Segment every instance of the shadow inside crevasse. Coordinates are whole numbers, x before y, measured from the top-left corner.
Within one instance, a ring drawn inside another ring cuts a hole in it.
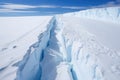
[[[60,51],[59,47],[60,49],[60,45],[56,36],[58,35],[56,34],[60,31],[55,28],[57,28],[56,21],[55,21],[53,25],[53,27],[50,33],[50,38],[48,42],[47,47],[43,52],[43,57],[44,57],[42,61],[41,60],[42,72],[41,80],[55,80],[55,79],[57,75],[57,71],[56,66],[59,65],[62,60],[62,57],[59,55],[61,55]]]

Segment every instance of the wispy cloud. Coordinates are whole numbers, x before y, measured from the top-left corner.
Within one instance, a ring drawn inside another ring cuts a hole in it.
[[[13,9],[11,10],[16,9],[24,9],[35,8],[35,6],[26,5],[20,4],[15,4],[9,3],[5,3],[1,5],[0,6],[1,8],[6,9]]]
[[[64,6],[50,5],[39,5],[35,6],[31,5],[17,4],[9,3],[5,3],[1,5],[0,6],[1,8],[8,9],[26,9],[39,8],[62,8],[75,9],[83,9],[85,7],[81,7],[71,6]]]
[[[70,6],[62,6],[59,8],[70,9],[86,9],[88,7],[82,7]]]
[[[55,8],[59,6],[49,5],[40,5],[36,6],[30,5],[18,4],[8,3],[3,4],[1,6],[2,8],[11,9],[26,9],[39,8]]]
[[[105,4],[94,6],[86,6],[88,7],[84,6],[64,6],[50,5],[32,5],[18,4],[8,3],[0,4],[0,12],[36,12],[34,11],[30,11],[28,10],[33,10],[37,8],[56,8],[69,9],[77,10],[86,9],[94,8],[107,7],[120,6],[120,0],[115,0],[117,1],[112,2],[114,1],[109,2]]]
[[[24,12],[25,10],[30,9],[43,8],[56,8],[69,9],[84,9],[87,7],[83,7],[69,6],[64,6],[50,5],[35,5],[37,6],[31,5],[19,4],[7,3],[3,3],[5,4],[1,4],[0,7],[0,9],[1,7],[0,12],[6,12],[4,11],[9,12]],[[24,11],[22,11],[23,9]]]
[[[9,3],[3,3],[5,4],[1,4],[0,7],[0,12],[29,12],[24,10],[26,10],[30,9],[43,8],[58,8],[58,6],[50,5],[39,5],[35,6],[31,5],[17,4]]]
[[[19,10],[7,9],[0,9],[0,12],[4,13],[5,12],[15,12],[20,13],[18,12],[25,13],[28,12],[26,13],[33,12],[37,12],[35,11],[29,11]]]

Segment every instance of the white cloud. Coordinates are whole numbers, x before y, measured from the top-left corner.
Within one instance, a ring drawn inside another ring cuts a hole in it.
[[[35,8],[35,6],[26,5],[20,4],[14,4],[10,3],[6,3],[0,6],[5,9],[24,9]]]
[[[5,9],[26,9],[39,8],[57,8],[59,6],[49,5],[40,5],[36,6],[30,5],[18,4],[8,3],[7,3],[0,5],[0,7],[1,7]]]
[[[28,11],[18,10],[6,9],[0,9],[0,12],[4,13],[5,12],[20,12],[24,13],[29,12],[38,12],[36,11]]]
[[[41,6],[36,6],[36,8],[58,8],[60,6],[50,5],[39,5]]]
[[[5,3],[0,5],[0,12],[36,12],[34,11],[27,11],[27,9],[31,9],[42,8],[57,8],[70,9],[79,9],[77,10],[84,9],[97,8],[103,7],[107,7],[120,6],[120,4],[116,4],[115,2],[111,1],[112,2],[108,2],[108,3],[96,6],[92,6],[86,7],[82,6],[84,7],[80,6],[81,7],[77,6],[79,7],[75,6],[64,6],[50,5],[34,5],[36,6],[32,5],[18,4],[9,3]],[[120,2],[120,0],[117,0],[115,1]]]
[[[1,7],[0,12],[30,12],[30,11],[24,11],[28,9],[42,8],[57,8],[59,6],[49,5],[40,5],[36,6],[30,5],[19,4],[7,3],[3,3],[5,4],[1,4],[0,7],[0,9]],[[32,10],[31,13],[32,12],[33,12]],[[35,12],[36,11],[34,11],[34,12]]]
[[[88,7],[82,7],[70,6],[64,6],[60,8],[72,9],[86,9]]]
[[[0,12],[25,12],[25,10],[27,10],[27,9],[35,9],[35,8],[63,8],[63,9],[83,9],[87,7],[76,7],[76,6],[36,5],[36,6],[33,6],[33,5],[24,5],[24,4],[13,4],[13,3],[4,3],[4,4],[0,5],[0,7],[1,9],[0,9]],[[23,10],[23,11],[22,11]],[[26,12],[27,12],[27,11]]]

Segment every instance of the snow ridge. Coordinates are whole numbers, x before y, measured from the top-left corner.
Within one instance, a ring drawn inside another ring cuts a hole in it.
[[[117,23],[119,24],[120,22],[120,7],[110,7],[108,8],[101,8],[97,9],[99,8],[94,9],[90,9],[77,12],[70,13],[64,14],[62,15],[65,16],[74,16],[79,17],[92,19],[105,21]]]

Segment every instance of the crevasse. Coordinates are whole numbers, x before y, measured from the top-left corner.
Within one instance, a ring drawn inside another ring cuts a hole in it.
[[[84,30],[84,27],[83,30],[80,24],[79,27],[77,27],[69,25],[67,24],[71,24],[66,22],[67,18],[64,18],[67,14],[60,16],[56,16],[52,18],[47,27],[47,30],[41,34],[40,35],[38,38],[38,42],[30,46],[24,58],[20,63],[18,73],[17,80],[107,80],[112,79],[117,80],[116,76],[118,76],[111,71],[114,71],[116,74],[115,70],[112,70],[116,67],[112,67],[112,69],[111,68],[112,64],[110,62],[111,60],[115,61],[119,61],[119,57],[116,56],[116,53],[113,51],[100,44],[95,38],[95,36],[88,32]],[[105,13],[110,10],[108,9],[104,9],[102,10],[106,12]],[[79,13],[75,13],[76,15],[74,16],[79,16]],[[108,60],[104,60],[106,59],[107,56],[108,58]],[[72,17],[75,19],[76,19],[73,15]],[[97,16],[98,13],[94,14]],[[110,76],[110,78],[108,74],[112,75]],[[99,16],[95,18],[99,19],[98,18]],[[90,15],[94,16],[93,14]],[[72,14],[73,13],[69,14],[72,15]],[[108,18],[110,16],[109,14]],[[115,57],[115,59],[112,58]]]
[[[47,30],[43,33],[38,36],[38,42],[37,42],[30,46],[26,54],[23,59],[20,63],[19,65],[19,69],[17,73],[17,80],[39,80],[41,76],[41,72],[42,74],[41,69],[40,61],[43,57],[43,51],[47,45],[50,35],[50,32],[53,26],[55,20],[54,20],[55,18],[53,17],[49,23],[47,27]]]

